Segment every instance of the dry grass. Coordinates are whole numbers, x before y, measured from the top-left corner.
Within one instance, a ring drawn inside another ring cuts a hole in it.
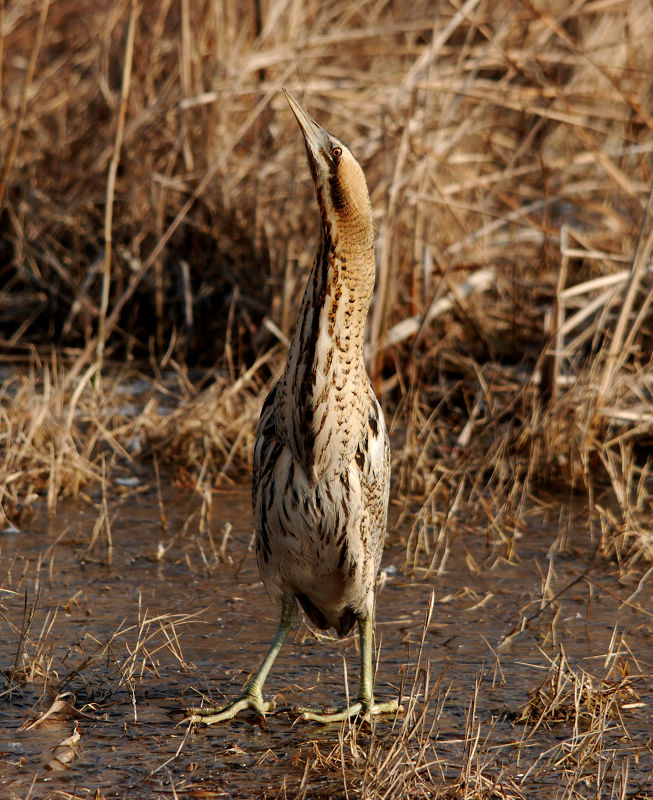
[[[611,719],[621,719],[621,708],[630,707],[639,700],[633,685],[641,678],[630,676],[627,662],[622,658],[617,658],[614,652],[607,654],[605,673],[596,677],[583,669],[571,667],[562,649],[559,656],[552,660],[549,670],[542,683],[532,690],[529,701],[522,710],[520,722],[531,725],[533,732],[542,725],[549,726],[562,722],[572,724],[575,735],[597,726],[604,730]]]
[[[2,510],[13,521],[45,494],[52,512],[58,500],[107,479],[139,452],[172,459],[189,471],[192,483],[232,479],[248,469],[258,405],[281,361],[316,241],[316,215],[299,137],[278,90],[284,85],[303,98],[319,120],[345,138],[365,166],[377,218],[379,276],[367,344],[370,370],[393,423],[397,496],[422,506],[410,559],[435,564],[461,508],[475,507],[509,544],[536,478],[563,482],[585,490],[603,524],[606,554],[650,559],[651,483],[647,465],[653,430],[653,301],[651,188],[653,135],[650,53],[653,48],[653,13],[647,0],[617,0],[608,4],[468,2],[434,7],[428,0],[404,6],[367,2],[174,3],[35,0],[2,7],[0,50],[2,55],[0,270],[0,337],[9,373],[2,390]],[[162,417],[155,402],[140,404],[131,416],[115,412],[116,364],[146,361],[157,387],[173,372],[176,408]],[[184,365],[217,365],[202,388]],[[613,500],[597,499],[605,482],[612,486]]]
[[[639,691],[647,688],[651,676],[644,674],[625,641],[618,641],[615,632],[600,675],[594,675],[582,668],[570,666],[562,647],[558,656],[550,662],[550,667],[542,682],[530,692],[529,702],[522,708],[519,722],[526,724],[522,743],[525,747],[541,726],[565,732],[561,742],[541,753],[523,776],[525,782],[538,773],[555,771],[566,786],[565,797],[583,796],[583,787],[589,787],[598,797],[609,791],[611,796],[627,797],[628,767],[624,763],[619,769],[617,753],[620,745],[638,758],[638,749],[625,718],[634,710],[646,708],[647,703],[640,701]]]
[[[651,698],[650,611],[641,607],[629,623],[634,634],[632,651],[626,636],[615,632],[604,653],[589,659],[590,669],[576,665],[564,650],[537,668],[544,676],[512,686],[517,653],[550,652],[548,625],[539,626],[534,642],[491,650],[495,661],[482,665],[484,646],[468,645],[451,661],[436,637],[444,598],[432,593],[422,616],[402,615],[402,634],[394,633],[393,659],[404,649],[397,683],[405,712],[395,719],[375,721],[372,727],[347,722],[329,730],[292,723],[286,715],[271,716],[262,730],[244,719],[201,733],[174,726],[186,705],[183,695],[194,682],[204,685],[226,680],[219,642],[229,622],[221,619],[237,563],[213,568],[217,607],[197,614],[166,612],[183,591],[199,592],[207,531],[190,530],[166,543],[167,555],[147,572],[147,586],[133,564],[135,555],[152,561],[158,535],[143,537],[140,522],[125,523],[115,539],[115,561],[109,565],[104,543],[99,549],[102,560],[89,576],[92,514],[88,510],[77,532],[64,529],[58,540],[4,545],[0,583],[0,641],[3,645],[0,675],[0,716],[21,751],[3,750],[3,771],[9,778],[9,796],[24,799],[49,791],[51,770],[70,770],[59,789],[68,797],[114,797],[106,783],[118,777],[129,784],[131,797],[221,795],[234,783],[269,797],[461,800],[522,800],[526,798],[647,798],[650,794],[652,744],[648,716]],[[267,689],[289,691],[299,669],[305,681],[313,671],[300,654],[285,676],[278,673]],[[231,673],[234,686],[250,666],[246,657],[258,648],[243,644]],[[610,613],[596,599],[593,623],[600,629]],[[191,660],[199,655],[205,665],[207,646],[216,668],[196,667]],[[602,565],[604,580],[615,586],[618,571]],[[548,595],[548,579],[533,599],[541,604]],[[385,634],[379,664],[387,659],[390,636]],[[239,594],[246,603],[252,589],[244,581]],[[514,593],[520,597],[529,592],[527,577]],[[178,511],[169,527],[176,529],[184,515]],[[496,624],[488,621],[487,636],[497,636]],[[469,690],[460,688],[462,673],[469,679]],[[112,500],[108,507],[113,514],[121,501]],[[240,636],[231,630],[226,636],[234,643]],[[570,647],[584,649],[571,636]],[[147,609],[145,595],[157,610]],[[31,779],[36,793],[26,788]]]
[[[64,659],[54,657],[52,631],[57,614],[39,610],[39,595],[30,603],[25,593],[25,613],[20,628],[3,614],[1,622],[8,640],[16,640],[16,654],[12,669],[3,671],[7,686],[0,693],[0,698],[6,699],[20,693],[25,686],[41,686],[41,695],[35,705],[42,709],[62,697],[67,697],[71,703],[86,707],[107,702],[120,690],[127,690],[132,695],[146,675],[160,677],[158,669],[163,652],[185,669],[189,666],[184,661],[179,638],[180,628],[196,619],[201,612],[190,614],[168,614],[152,615],[144,608],[138,620],[132,623],[123,620],[108,638],[100,640],[88,633],[80,637],[68,650]],[[40,628],[33,632],[36,618],[40,618]],[[134,702],[134,719],[138,719],[138,711]],[[24,728],[32,724],[25,721]]]

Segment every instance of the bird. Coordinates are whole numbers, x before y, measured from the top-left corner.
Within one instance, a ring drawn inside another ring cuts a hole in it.
[[[255,439],[252,479],[252,495],[257,561],[266,592],[281,603],[280,623],[266,657],[239,697],[222,708],[187,708],[189,721],[211,725],[230,720],[246,708],[261,717],[274,708],[274,701],[263,700],[262,688],[275,659],[298,614],[298,605],[318,629],[333,629],[342,638],[357,624],[360,638],[360,683],[356,701],[330,713],[300,708],[302,719],[328,723],[399,711],[398,700],[375,703],[373,689],[373,652],[375,588],[386,532],[390,482],[390,444],[383,413],[364,365],[364,332],[374,288],[376,267],[372,208],[364,171],[346,144],[320,126],[289,92],[282,90],[302,133],[320,214],[320,242],[307,283],[283,372],[263,403]]]

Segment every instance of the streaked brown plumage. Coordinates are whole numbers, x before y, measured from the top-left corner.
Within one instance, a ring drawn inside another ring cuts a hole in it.
[[[303,133],[321,216],[321,242],[307,285],[283,374],[266,399],[257,429],[253,474],[253,499],[258,565],[268,593],[282,602],[281,624],[267,656],[242,697],[222,710],[192,709],[192,719],[210,724],[230,718],[247,706],[263,714],[271,706],[262,699],[262,685],[296,614],[297,600],[313,623],[323,629],[332,627],[343,637],[357,621],[361,637],[361,680],[358,702],[334,716],[305,712],[304,717],[328,722],[357,714],[396,711],[397,703],[374,704],[372,686],[372,638],[374,607],[374,585],[380,563],[386,527],[390,472],[389,443],[383,415],[365,370],[363,355],[364,330],[375,281],[374,235],[370,200],[363,171],[345,144],[319,126],[290,94],[284,93]]]

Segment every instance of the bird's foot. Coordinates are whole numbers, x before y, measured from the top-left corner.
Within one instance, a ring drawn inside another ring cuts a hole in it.
[[[396,713],[402,711],[403,707],[395,700],[382,703],[369,703],[360,700],[346,707],[330,712],[317,712],[308,708],[295,708],[294,711],[300,714],[297,721],[314,721],[323,724],[336,723],[355,718],[363,722],[369,722],[373,716]]]
[[[261,693],[250,693],[246,692],[240,697],[223,707],[191,707],[186,709],[186,716],[185,720],[193,724],[212,725],[232,719],[242,711],[248,709],[254,711],[258,717],[262,717],[275,708],[274,700],[268,701],[264,700]]]

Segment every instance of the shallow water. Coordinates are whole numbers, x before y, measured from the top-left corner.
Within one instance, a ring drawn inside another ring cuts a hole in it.
[[[207,695],[215,704],[235,696],[265,651],[279,619],[258,578],[254,554],[249,550],[251,515],[247,490],[214,493],[208,531],[200,532],[198,499],[169,489],[160,503],[154,490],[130,491],[109,503],[110,549],[106,525],[99,527],[94,547],[89,551],[102,503],[65,507],[53,521],[41,517],[18,532],[0,532],[0,665],[5,675],[0,702],[0,797],[39,798],[62,796],[97,797],[294,797],[305,778],[306,797],[345,797],[340,766],[319,761],[338,745],[340,726],[295,725],[286,713],[270,716],[263,727],[246,718],[189,734],[179,711]],[[623,603],[635,590],[647,567],[625,575],[612,563],[590,564],[592,547],[583,521],[551,502],[549,514],[534,513],[509,562],[481,531],[453,536],[445,573],[437,576],[408,578],[402,574],[405,548],[403,529],[391,532],[384,558],[384,582],[378,598],[377,635],[381,648],[375,691],[380,699],[396,696],[405,677],[409,690],[432,591],[435,602],[422,659],[434,680],[445,672],[431,706],[438,715],[430,739],[440,762],[433,772],[433,790],[453,778],[466,757],[465,732],[475,685],[480,680],[472,729],[480,731],[482,759],[491,764],[488,775],[504,770],[528,797],[565,797],[565,770],[528,769],[547,748],[556,748],[571,735],[569,726],[542,727],[519,749],[525,728],[514,719],[562,646],[570,663],[598,675],[615,632],[624,638],[620,652],[650,675],[653,671],[653,595],[647,582],[630,606]],[[298,626],[279,656],[265,688],[281,708],[296,705],[328,706],[343,703],[345,665],[353,695],[358,675],[357,641],[314,635],[305,624]],[[653,692],[650,681],[637,681],[638,703],[623,712],[623,725],[606,734],[605,747],[595,760],[608,774],[602,791],[588,777],[587,792],[568,796],[609,797],[627,761],[629,792],[642,785],[640,797],[652,795]],[[74,731],[72,718],[52,718],[33,728],[20,730],[66,692],[68,701],[91,716],[78,721],[80,742],[68,752],[69,766],[53,769],[53,749]],[[589,567],[588,576],[566,590],[519,634],[505,642],[522,617],[537,613],[547,575],[554,594]],[[398,735],[389,720],[375,725],[375,735],[383,745]],[[549,553],[563,519],[567,529],[562,552]],[[25,605],[34,614],[17,660]],[[351,769],[349,796],[356,796],[358,777]],[[357,743],[364,749],[370,735],[362,730]],[[223,543],[225,523],[232,529]]]

